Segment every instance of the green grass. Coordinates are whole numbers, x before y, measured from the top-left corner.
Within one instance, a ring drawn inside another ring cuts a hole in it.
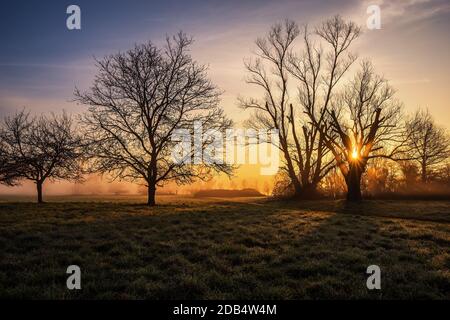
[[[0,202],[0,298],[69,299],[318,299],[326,298],[363,299],[450,299],[450,202],[390,201],[367,201],[358,205],[346,205],[343,201],[295,202],[276,202],[257,199],[226,200],[220,199],[191,199],[184,197],[159,197],[160,206],[151,209],[139,203],[144,198],[110,197],[101,198],[83,197],[74,198],[52,197],[44,205],[22,202]],[[80,265],[82,272],[82,290],[69,291],[66,287],[66,267],[72,264]],[[379,265],[382,273],[381,290],[370,291],[366,287],[366,267],[372,264]]]

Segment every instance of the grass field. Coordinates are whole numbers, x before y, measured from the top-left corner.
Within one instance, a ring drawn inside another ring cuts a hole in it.
[[[164,196],[158,199],[160,206],[151,209],[141,204],[144,199],[137,197],[50,197],[44,205],[22,202],[25,198],[0,198],[0,298],[67,299],[319,299],[327,298],[410,299],[450,299],[450,201],[370,201],[350,206],[341,201],[295,202],[279,202],[262,199],[192,199],[185,197]],[[82,290],[69,291],[66,287],[66,267],[73,264],[79,265],[82,272]],[[366,267],[373,264],[381,267],[381,290],[370,291],[366,287]]]

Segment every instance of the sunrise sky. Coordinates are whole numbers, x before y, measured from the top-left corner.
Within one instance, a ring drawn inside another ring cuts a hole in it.
[[[86,108],[72,103],[74,86],[84,89],[88,87],[95,73],[93,58],[128,49],[136,43],[151,40],[156,43],[161,43],[166,35],[182,30],[196,39],[192,54],[194,58],[210,67],[209,75],[224,92],[221,103],[228,115],[236,121],[237,125],[248,116],[237,107],[236,99],[240,95],[246,96],[255,95],[253,88],[244,84],[243,58],[251,56],[255,38],[264,35],[272,24],[288,18],[300,24],[307,23],[313,25],[337,13],[362,25],[364,33],[352,49],[362,58],[370,58],[378,72],[384,75],[397,90],[397,97],[404,103],[406,111],[411,112],[419,107],[428,108],[439,124],[450,128],[450,114],[448,110],[450,74],[450,43],[448,37],[450,29],[450,4],[449,0],[339,1],[288,0],[284,1],[254,0],[248,1],[170,1],[82,1],[24,1],[18,0],[1,3],[0,18],[1,49],[0,54],[0,117],[25,107],[35,113],[66,110],[73,113],[81,112]],[[66,27],[66,7],[71,4],[80,5],[82,18],[82,30],[69,31]],[[380,4],[382,30],[370,30],[366,29],[367,7],[372,4]],[[253,179],[254,172],[247,173],[247,180]],[[7,190],[2,186],[0,192]]]

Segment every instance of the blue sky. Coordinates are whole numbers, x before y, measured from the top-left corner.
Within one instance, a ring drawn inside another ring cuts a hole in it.
[[[244,85],[243,58],[250,56],[255,38],[264,34],[272,23],[288,18],[297,22],[314,24],[335,14],[340,14],[363,25],[367,16],[365,10],[369,4],[378,3],[382,10],[382,30],[365,32],[356,48],[359,55],[373,60],[377,70],[391,80],[399,91],[399,96],[411,110],[418,107],[427,107],[444,115],[439,119],[446,124],[450,124],[450,117],[447,111],[449,76],[449,45],[450,17],[448,0],[340,1],[289,0],[283,1],[264,0],[192,1],[110,1],[103,0],[89,1],[82,0],[64,1],[2,1],[0,15],[1,48],[0,53],[0,116],[26,106],[34,112],[57,111],[63,108],[77,112],[83,109],[71,102],[74,87],[87,88],[95,72],[93,58],[131,48],[133,44],[150,40],[158,44],[167,35],[182,30],[194,36],[196,40],[193,50],[194,57],[201,62],[209,65],[211,78],[225,91],[222,103],[231,116],[237,112],[236,99],[238,95],[248,93],[251,89]],[[82,17],[82,30],[70,31],[66,28],[66,8],[71,4],[80,5]]]
[[[224,92],[221,103],[228,115],[237,122],[248,117],[236,105],[237,96],[254,96],[258,93],[244,83],[245,72],[242,60],[251,56],[255,38],[265,34],[271,25],[288,18],[300,24],[308,23],[312,25],[338,14],[361,25],[364,33],[355,44],[353,51],[361,58],[371,59],[377,71],[385,76],[397,90],[397,97],[404,103],[407,113],[419,107],[427,107],[439,123],[450,128],[450,115],[448,103],[450,99],[450,40],[450,0],[444,0],[247,0],[207,1],[193,0],[137,1],[97,0],[45,1],[4,0],[0,5],[0,117],[25,107],[33,113],[67,110],[73,114],[85,109],[72,101],[75,86],[84,89],[88,88],[95,74],[94,58],[129,49],[136,43],[151,41],[159,45],[166,36],[181,30],[195,37],[192,54],[195,59],[209,66],[210,77]],[[82,31],[69,31],[66,27],[66,7],[75,3],[81,7]],[[370,4],[380,4],[382,25],[381,30],[366,30],[365,25],[368,16],[366,10]],[[72,189],[73,185],[65,183],[48,185],[47,192],[55,194]],[[24,192],[34,192],[33,184],[25,184],[20,190]],[[17,192],[16,188],[0,187],[0,192]],[[98,192],[98,183],[92,183],[91,187]]]

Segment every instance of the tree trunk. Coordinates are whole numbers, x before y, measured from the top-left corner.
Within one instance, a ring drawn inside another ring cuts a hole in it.
[[[353,202],[362,200],[361,187],[361,178],[363,170],[362,171],[361,164],[356,162],[350,165],[349,171],[347,176],[345,180],[347,185],[347,201],[351,201]]]
[[[155,206],[156,203],[155,200],[156,186],[151,184],[149,184],[148,188],[148,192],[147,205],[150,206]]]
[[[292,181],[294,188],[294,197],[300,197],[302,194],[303,189],[302,188],[299,182],[296,178],[290,180]]]
[[[41,181],[36,181],[37,191],[37,202],[39,203],[43,203],[42,192],[42,188],[43,182]]]
[[[318,197],[317,184],[311,183],[308,183],[304,184],[301,190],[297,196],[298,198],[303,199],[314,199]]]
[[[287,164],[288,174],[291,181],[294,187],[294,195],[295,197],[300,196],[302,191],[302,187],[300,182],[296,174],[289,154],[286,150],[287,150],[287,146],[284,151],[284,156]]]
[[[421,169],[421,178],[423,184],[424,182],[424,185],[427,181],[427,167],[425,162],[422,162]]]

